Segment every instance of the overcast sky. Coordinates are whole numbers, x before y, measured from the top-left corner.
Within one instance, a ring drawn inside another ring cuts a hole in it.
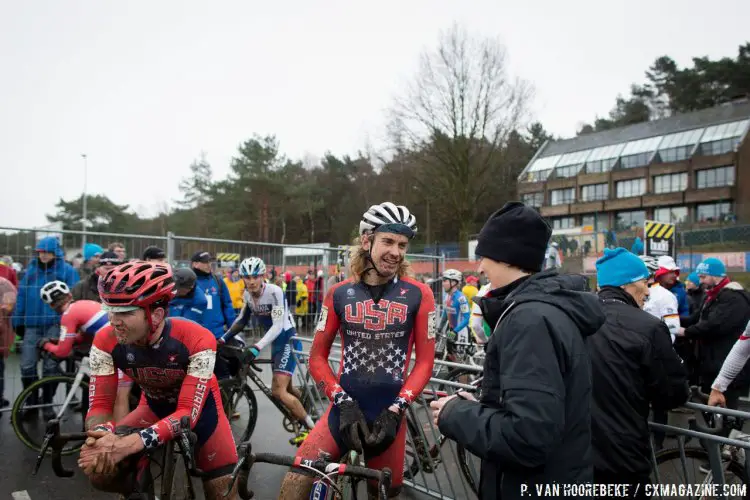
[[[618,93],[625,93],[658,55],[669,54],[682,66],[693,56],[735,56],[737,46],[747,40],[750,0],[726,0],[710,3],[694,0],[457,1],[453,0],[395,1],[177,1],[36,0],[0,2],[0,163],[1,167],[0,226],[27,227],[44,224],[58,199],[79,197],[84,185],[82,152],[89,157],[88,189],[148,215],[180,195],[176,186],[192,160],[205,150],[217,177],[223,178],[239,143],[255,134],[276,133],[284,153],[293,158],[332,152],[340,156],[384,143],[385,109],[414,72],[420,52],[435,45],[439,31],[458,21],[473,33],[500,37],[507,48],[512,72],[534,84],[533,116],[555,135],[572,136],[580,123],[608,113]]]

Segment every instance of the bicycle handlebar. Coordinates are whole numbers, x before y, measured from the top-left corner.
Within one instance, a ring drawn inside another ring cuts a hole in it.
[[[274,362],[269,359],[260,359],[248,360],[245,351],[244,347],[225,344],[219,344],[217,347],[217,354],[223,357],[237,359],[242,363],[246,363],[253,369],[258,372],[262,372],[262,368],[257,367],[258,364],[271,364]]]
[[[52,419],[47,424],[45,437],[32,474],[37,475],[48,449],[52,448],[51,458],[53,470],[56,476],[68,478],[74,476],[74,470],[66,469],[62,464],[62,450],[69,441],[85,441],[89,435],[85,432],[69,433],[60,433],[60,420]],[[180,422],[180,429],[175,438],[180,452],[183,456],[186,466],[190,474],[196,477],[202,477],[206,474],[200,469],[196,467],[193,450],[198,438],[191,430],[188,416],[184,416]],[[137,428],[120,428],[115,432],[120,435],[126,434],[130,431],[139,431]]]
[[[47,424],[46,434],[35,465],[32,475],[36,476],[49,447],[52,447],[51,457],[53,470],[56,476],[61,477],[72,477],[75,471],[64,468],[62,464],[62,450],[69,441],[85,441],[88,437],[86,432],[60,434],[60,423],[58,419],[52,419]]]
[[[250,441],[241,444],[238,450],[240,457],[238,463],[232,475],[233,480],[228,489],[227,494],[231,491],[235,480],[239,480],[238,493],[243,500],[248,500],[253,497],[253,492],[248,490],[247,486],[249,473],[254,463],[265,463],[293,468],[297,472],[308,476],[312,474],[311,469],[317,471],[320,476],[326,476],[332,473],[341,476],[352,476],[377,481],[380,498],[387,499],[391,483],[392,471],[387,467],[380,470],[328,461],[321,459],[299,459],[295,457],[270,453],[252,453]]]

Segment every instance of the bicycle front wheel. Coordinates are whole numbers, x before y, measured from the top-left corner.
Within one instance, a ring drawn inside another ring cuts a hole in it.
[[[679,448],[663,449],[656,453],[656,465],[658,469],[660,484],[699,484],[705,482],[709,473],[709,463],[708,454],[703,448],[685,448],[685,464],[683,465]],[[734,459],[724,463],[725,484],[747,484],[747,476],[743,465]],[[652,474],[652,483],[656,484],[656,477]],[[734,497],[728,496],[728,498],[746,498],[742,496]]]
[[[88,381],[84,379],[79,386],[73,389],[75,377],[65,376],[51,376],[36,381],[30,385],[19,394],[14,403],[11,413],[11,424],[16,434],[22,443],[33,450],[40,451],[46,430],[46,423],[45,412],[49,418],[60,411],[69,391],[74,390],[73,398],[60,417],[61,433],[76,432],[84,431],[86,414],[88,410]],[[84,441],[71,441],[62,450],[62,455],[68,455],[80,450]]]
[[[250,439],[256,425],[258,416],[258,405],[254,392],[245,384],[240,387],[232,387],[230,390],[222,389],[222,399],[234,438],[237,445]]]
[[[474,494],[478,495],[478,488],[481,463],[480,459],[469,452],[462,446],[457,444],[456,448],[458,464],[462,474],[465,478],[466,482]]]

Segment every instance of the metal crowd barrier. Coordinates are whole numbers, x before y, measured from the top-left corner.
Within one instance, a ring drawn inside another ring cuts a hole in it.
[[[655,498],[749,498],[747,483],[750,476],[750,461],[744,459],[750,446],[750,435],[733,432],[729,438],[707,434],[686,428],[686,422],[691,415],[681,412],[670,412],[670,426],[649,422],[650,430],[663,432],[667,435],[662,450],[658,451],[651,447],[653,470],[649,495]],[[408,409],[407,418],[416,425],[408,424],[406,466],[412,466],[417,456],[422,455],[414,474],[403,481],[405,486],[433,498],[450,499],[466,499],[477,498],[472,489],[472,484],[479,486],[480,459],[468,453],[462,453],[456,443],[444,439],[433,423],[428,401],[463,389],[473,389],[472,385],[432,377],[421,398],[417,399]],[[292,350],[298,362],[297,379],[299,385],[314,404],[317,412],[322,415],[329,403],[325,395],[320,393],[308,369],[309,349]],[[726,415],[750,421],[750,413],[713,407],[689,402],[683,406],[694,412],[692,416],[702,425],[707,426],[702,416],[704,412]],[[449,369],[458,369],[480,374],[482,369],[473,365],[436,360],[435,363]],[[334,342],[328,362],[335,374],[339,371],[341,345]],[[313,338],[297,337],[301,342],[311,345]],[[656,464],[658,458],[667,456],[673,459]]]

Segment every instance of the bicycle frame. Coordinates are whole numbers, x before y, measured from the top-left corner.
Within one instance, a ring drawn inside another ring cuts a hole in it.
[[[246,362],[240,362],[240,369],[234,377],[218,382],[222,389],[241,387],[246,381],[248,377],[287,419],[289,419],[295,431],[295,435],[299,433],[299,424],[296,418],[288,408],[284,405],[282,401],[274,396],[270,387],[263,382],[259,375],[263,370],[256,365],[270,365],[274,362],[269,359],[256,359],[248,363]],[[306,386],[305,391],[310,390]],[[230,350],[237,350],[235,347]]]

